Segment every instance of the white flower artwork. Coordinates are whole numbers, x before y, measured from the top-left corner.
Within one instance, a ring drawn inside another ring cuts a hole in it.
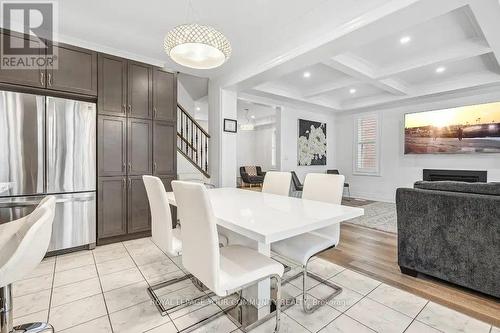
[[[298,166],[321,165],[326,165],[327,146],[326,129],[326,124],[307,120],[299,119],[298,148]]]

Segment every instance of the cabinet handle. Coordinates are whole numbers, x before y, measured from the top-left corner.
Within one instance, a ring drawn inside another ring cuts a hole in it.
[[[42,71],[40,71],[40,82],[43,87],[45,83],[45,81],[44,72]]]
[[[122,166],[122,172],[124,172],[126,167],[126,163],[123,163]]]
[[[129,177],[128,182],[128,188],[130,192],[131,189],[131,180]]]
[[[153,118],[156,119],[157,111],[155,106],[153,109]]]
[[[153,173],[156,173],[157,168],[157,164],[155,161],[153,164]]]
[[[128,170],[130,173],[131,169],[131,162],[128,162]]]
[[[123,103],[122,108],[124,113],[128,112],[127,111],[126,105],[124,104]]]
[[[126,179],[124,178],[122,178],[122,187],[126,187]]]
[[[132,113],[131,112],[132,109],[130,103],[128,106],[128,113]]]
[[[48,85],[51,86],[52,86],[52,74],[50,73],[48,73]]]

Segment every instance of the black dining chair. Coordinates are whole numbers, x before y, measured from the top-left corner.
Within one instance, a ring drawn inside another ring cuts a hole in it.
[[[338,175],[340,174],[338,169],[330,169],[332,170],[327,170],[327,174],[334,174]],[[347,188],[348,194],[349,199],[351,197],[350,192],[350,187],[349,183],[344,182],[346,183],[344,183],[344,188]]]
[[[300,181],[298,177],[295,172],[296,171],[291,171],[292,180],[294,187],[296,191],[303,191],[303,186]]]

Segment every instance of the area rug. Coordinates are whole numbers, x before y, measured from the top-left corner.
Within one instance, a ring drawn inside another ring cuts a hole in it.
[[[374,202],[372,201],[363,205],[355,200],[343,200],[343,204],[348,206],[361,207],[364,209],[365,213],[363,216],[346,221],[345,222],[391,233],[397,233],[397,225],[396,206],[394,203],[378,202]]]

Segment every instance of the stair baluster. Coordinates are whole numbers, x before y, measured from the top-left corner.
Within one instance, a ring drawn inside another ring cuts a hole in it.
[[[178,111],[178,119],[180,119],[180,126],[178,126],[178,142],[177,147],[179,152],[205,176],[209,178],[210,176],[208,172],[208,141],[210,136],[194,118],[178,103],[177,113]]]

